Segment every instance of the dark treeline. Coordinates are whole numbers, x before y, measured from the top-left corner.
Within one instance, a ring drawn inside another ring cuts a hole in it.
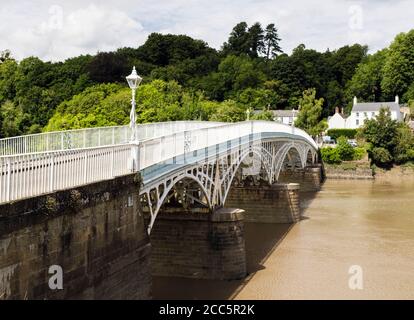
[[[390,47],[369,56],[367,46],[358,44],[346,46],[333,51],[320,52],[307,48],[302,44],[296,47],[290,55],[283,53],[277,28],[272,23],[264,28],[258,23],[251,25],[241,22],[235,26],[220,50],[211,49],[206,42],[183,35],[164,35],[157,33],[151,34],[143,45],[136,48],[121,48],[113,52],[101,52],[95,55],[82,55],[58,63],[45,62],[33,56],[16,62],[9,51],[3,51],[0,56],[0,137],[73,127],[107,125],[127,122],[129,102],[125,79],[134,64],[144,81],[138,92],[139,122],[186,119],[210,119],[228,121],[243,120],[246,109],[284,109],[297,108],[303,92],[311,88],[316,89],[316,98],[323,98],[322,116],[326,117],[338,106],[349,110],[354,94],[364,101],[381,101],[394,100],[394,95],[399,94],[403,103],[414,99],[414,31],[398,35]]]

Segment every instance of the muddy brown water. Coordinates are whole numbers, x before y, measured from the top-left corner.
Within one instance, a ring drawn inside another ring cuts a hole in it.
[[[239,281],[216,281],[158,277],[154,277],[153,294],[154,299],[414,299],[414,179],[404,180],[398,179],[394,181],[367,181],[327,180],[318,194],[308,194],[303,197],[302,208],[305,219],[294,225],[245,223],[245,230],[248,270],[249,274],[247,278]],[[349,286],[350,267],[355,265],[362,267],[362,276],[357,279],[364,288],[352,290]]]

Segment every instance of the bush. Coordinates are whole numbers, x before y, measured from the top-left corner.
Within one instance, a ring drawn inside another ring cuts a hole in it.
[[[323,148],[320,150],[322,159],[325,163],[332,164],[339,164],[342,162],[337,148],[327,147],[325,148]]]
[[[388,150],[384,148],[378,147],[380,148],[373,148],[371,151],[371,157],[375,165],[382,167],[390,166],[393,162],[393,158]]]
[[[355,153],[354,149],[348,142],[346,137],[342,136],[338,138],[338,143],[336,148],[338,152],[340,159],[344,161],[349,161],[354,160],[354,157]]]
[[[359,160],[363,159],[364,155],[365,157],[366,152],[365,148],[360,147],[356,147],[355,149],[354,147],[354,156],[353,160]]]
[[[354,139],[357,133],[357,129],[331,129],[327,131],[327,135],[336,140],[337,139],[342,136],[347,138],[350,139]]]

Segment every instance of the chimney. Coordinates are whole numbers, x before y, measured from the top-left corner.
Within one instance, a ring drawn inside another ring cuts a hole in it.
[[[344,115],[344,108],[342,106],[341,111],[341,115]]]
[[[356,105],[357,103],[357,98],[358,97],[354,96],[353,103],[353,105]]]
[[[335,107],[335,114],[339,113],[339,107]]]
[[[395,103],[398,104],[399,104],[399,97],[397,94],[395,97]]]

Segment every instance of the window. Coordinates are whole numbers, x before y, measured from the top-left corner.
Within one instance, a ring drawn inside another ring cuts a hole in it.
[[[359,119],[356,120],[356,125],[359,126]]]
[[[372,117],[375,117],[375,112],[372,112]]]
[[[367,112],[364,112],[364,117],[367,118]]]
[[[356,117],[359,117],[359,112],[357,112],[356,115]]]

